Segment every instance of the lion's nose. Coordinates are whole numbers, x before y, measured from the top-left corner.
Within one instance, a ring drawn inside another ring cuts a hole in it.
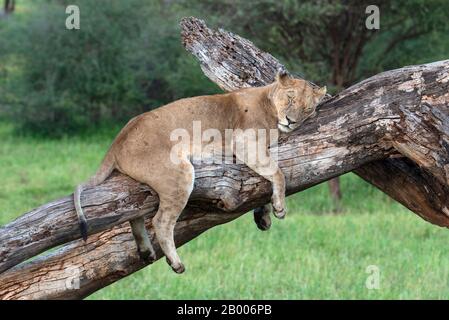
[[[287,116],[286,115],[287,122],[288,120],[288,125],[293,124],[295,124],[297,122],[291,119]]]

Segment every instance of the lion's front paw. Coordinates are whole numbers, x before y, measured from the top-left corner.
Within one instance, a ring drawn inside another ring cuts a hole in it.
[[[276,218],[282,219],[284,218],[286,214],[285,203],[285,198],[274,195],[273,194],[272,201],[273,212]]]
[[[285,208],[282,208],[278,210],[279,209],[274,208],[274,205],[273,207],[273,213],[277,218],[282,219],[284,218],[287,212]]]

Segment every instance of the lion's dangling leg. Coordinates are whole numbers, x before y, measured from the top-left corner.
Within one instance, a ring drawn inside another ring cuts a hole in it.
[[[160,153],[158,159],[170,159],[167,161],[149,161],[145,157],[137,158],[132,162],[128,162],[122,161],[120,170],[136,180],[149,186],[158,194],[159,200],[159,207],[157,213],[152,219],[152,225],[158,242],[170,265],[175,272],[180,273],[184,271],[184,267],[177,253],[174,238],[174,230],[177,220],[187,203],[193,189],[194,177],[194,168],[186,155],[176,161],[171,161],[170,156],[170,149],[166,154]],[[150,245],[143,221],[132,221],[133,229],[133,233],[135,237],[138,249],[146,255],[151,252]]]
[[[167,261],[176,273],[180,273],[184,272],[185,268],[177,253],[174,238],[174,230],[177,220],[187,203],[193,188],[194,176],[194,169],[192,164],[187,160],[183,160],[181,164],[175,166],[169,172],[169,176],[166,178],[168,183],[164,187],[158,186],[157,190],[159,197],[159,209],[153,219],[153,224],[156,236],[163,252],[166,255]]]

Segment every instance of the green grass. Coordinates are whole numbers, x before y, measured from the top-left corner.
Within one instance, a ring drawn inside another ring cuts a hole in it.
[[[92,299],[337,299],[414,299],[449,299],[449,256],[445,247],[449,240],[449,233],[444,229],[428,224],[354,175],[349,174],[342,177],[343,203],[344,212],[339,215],[331,214],[332,208],[326,184],[320,185],[288,198],[288,216],[284,221],[274,220],[270,231],[262,232],[257,229],[250,214],[228,224],[212,229],[178,250],[188,270],[182,275],[174,274],[163,259],[152,266],[136,273],[92,295]],[[4,224],[30,209],[71,192],[74,186],[88,177],[96,168],[113,138],[114,132],[56,140],[48,140],[15,136],[11,126],[0,122],[0,224]],[[380,289],[368,290],[365,284],[368,275],[366,269],[371,264],[380,269]]]

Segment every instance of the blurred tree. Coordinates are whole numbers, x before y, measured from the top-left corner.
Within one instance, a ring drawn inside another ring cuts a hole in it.
[[[406,45],[415,40],[413,48],[418,50],[422,58],[430,58],[427,50],[422,50],[418,44],[426,43],[430,34],[440,33],[442,45],[448,45],[449,17],[449,2],[445,0],[399,0],[395,1],[385,0],[370,1],[350,0],[305,0],[301,1],[291,0],[258,0],[254,1],[238,0],[215,1],[211,0],[201,0],[194,3],[210,22],[210,14],[215,14],[213,21],[252,39],[258,46],[285,60],[290,69],[300,71],[308,79],[321,84],[326,83],[332,93],[338,92],[361,79],[381,71],[386,67],[398,67],[402,65],[394,62],[402,60],[402,55],[409,55]],[[365,23],[369,15],[365,12],[368,5],[377,5],[380,10],[380,29],[369,30]],[[329,181],[330,191],[338,211],[341,194],[338,178]],[[191,6],[192,1],[183,1],[184,5]],[[413,63],[422,62],[418,57]]]
[[[13,12],[14,12],[15,8],[15,0],[4,0],[3,10],[1,11],[0,12],[0,18],[4,18],[6,17]]]
[[[13,12],[15,8],[15,0],[5,0],[4,3],[4,12],[5,14],[9,14]]]

